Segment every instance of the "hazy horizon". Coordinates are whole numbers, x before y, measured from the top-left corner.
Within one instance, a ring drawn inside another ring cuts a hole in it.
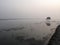
[[[12,18],[37,18],[44,19],[44,18],[49,16],[56,20],[60,19],[59,16],[60,18],[60,0],[0,0],[0,19],[3,18],[1,19]]]
[[[0,45],[41,45],[39,44],[44,45],[46,45],[48,42],[51,36],[52,36],[56,29],[59,24],[60,26],[60,0],[0,0]],[[47,20],[47,19],[51,19],[52,20]]]

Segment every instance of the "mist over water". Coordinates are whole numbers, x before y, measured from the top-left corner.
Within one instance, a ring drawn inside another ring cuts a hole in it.
[[[56,27],[60,24],[60,0],[0,0],[0,45],[44,45],[42,44],[46,45],[48,41],[55,31]],[[51,17],[51,21],[50,22],[46,20],[45,21],[46,17]]]
[[[55,28],[57,27],[58,24],[57,23],[56,21],[55,22],[51,22],[51,25],[49,26],[46,25],[46,21],[43,20],[43,21],[42,20],[38,20],[38,19],[22,19],[20,20],[20,19],[19,20],[8,20],[6,19],[6,20],[0,20],[0,39],[4,40],[4,38],[7,38],[9,40],[9,39],[13,39],[13,43],[15,40],[14,40],[16,37],[19,37],[19,36],[24,36],[24,39],[30,39],[30,38],[34,38],[35,40],[43,40],[46,39],[45,42],[48,41],[50,37],[52,36],[55,30]],[[44,37],[46,37],[44,38]],[[46,39],[47,38],[47,39]]]

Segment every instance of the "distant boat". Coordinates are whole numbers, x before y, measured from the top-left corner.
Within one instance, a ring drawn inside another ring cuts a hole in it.
[[[52,25],[50,23],[51,17],[47,17],[46,20],[47,21],[46,24],[48,26]]]

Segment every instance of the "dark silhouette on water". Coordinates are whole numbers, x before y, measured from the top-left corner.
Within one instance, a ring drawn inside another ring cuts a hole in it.
[[[49,45],[60,45],[60,25],[57,26],[59,27],[57,27],[55,32],[51,38],[48,44]]]
[[[49,20],[52,18],[50,17],[45,18]]]
[[[52,25],[50,23],[51,17],[47,17],[46,20],[47,21],[46,25],[48,26]]]

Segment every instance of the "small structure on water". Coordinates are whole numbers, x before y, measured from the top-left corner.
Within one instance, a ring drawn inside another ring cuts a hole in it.
[[[52,24],[50,22],[51,18],[52,17],[47,17],[46,20],[46,25],[49,26]]]

